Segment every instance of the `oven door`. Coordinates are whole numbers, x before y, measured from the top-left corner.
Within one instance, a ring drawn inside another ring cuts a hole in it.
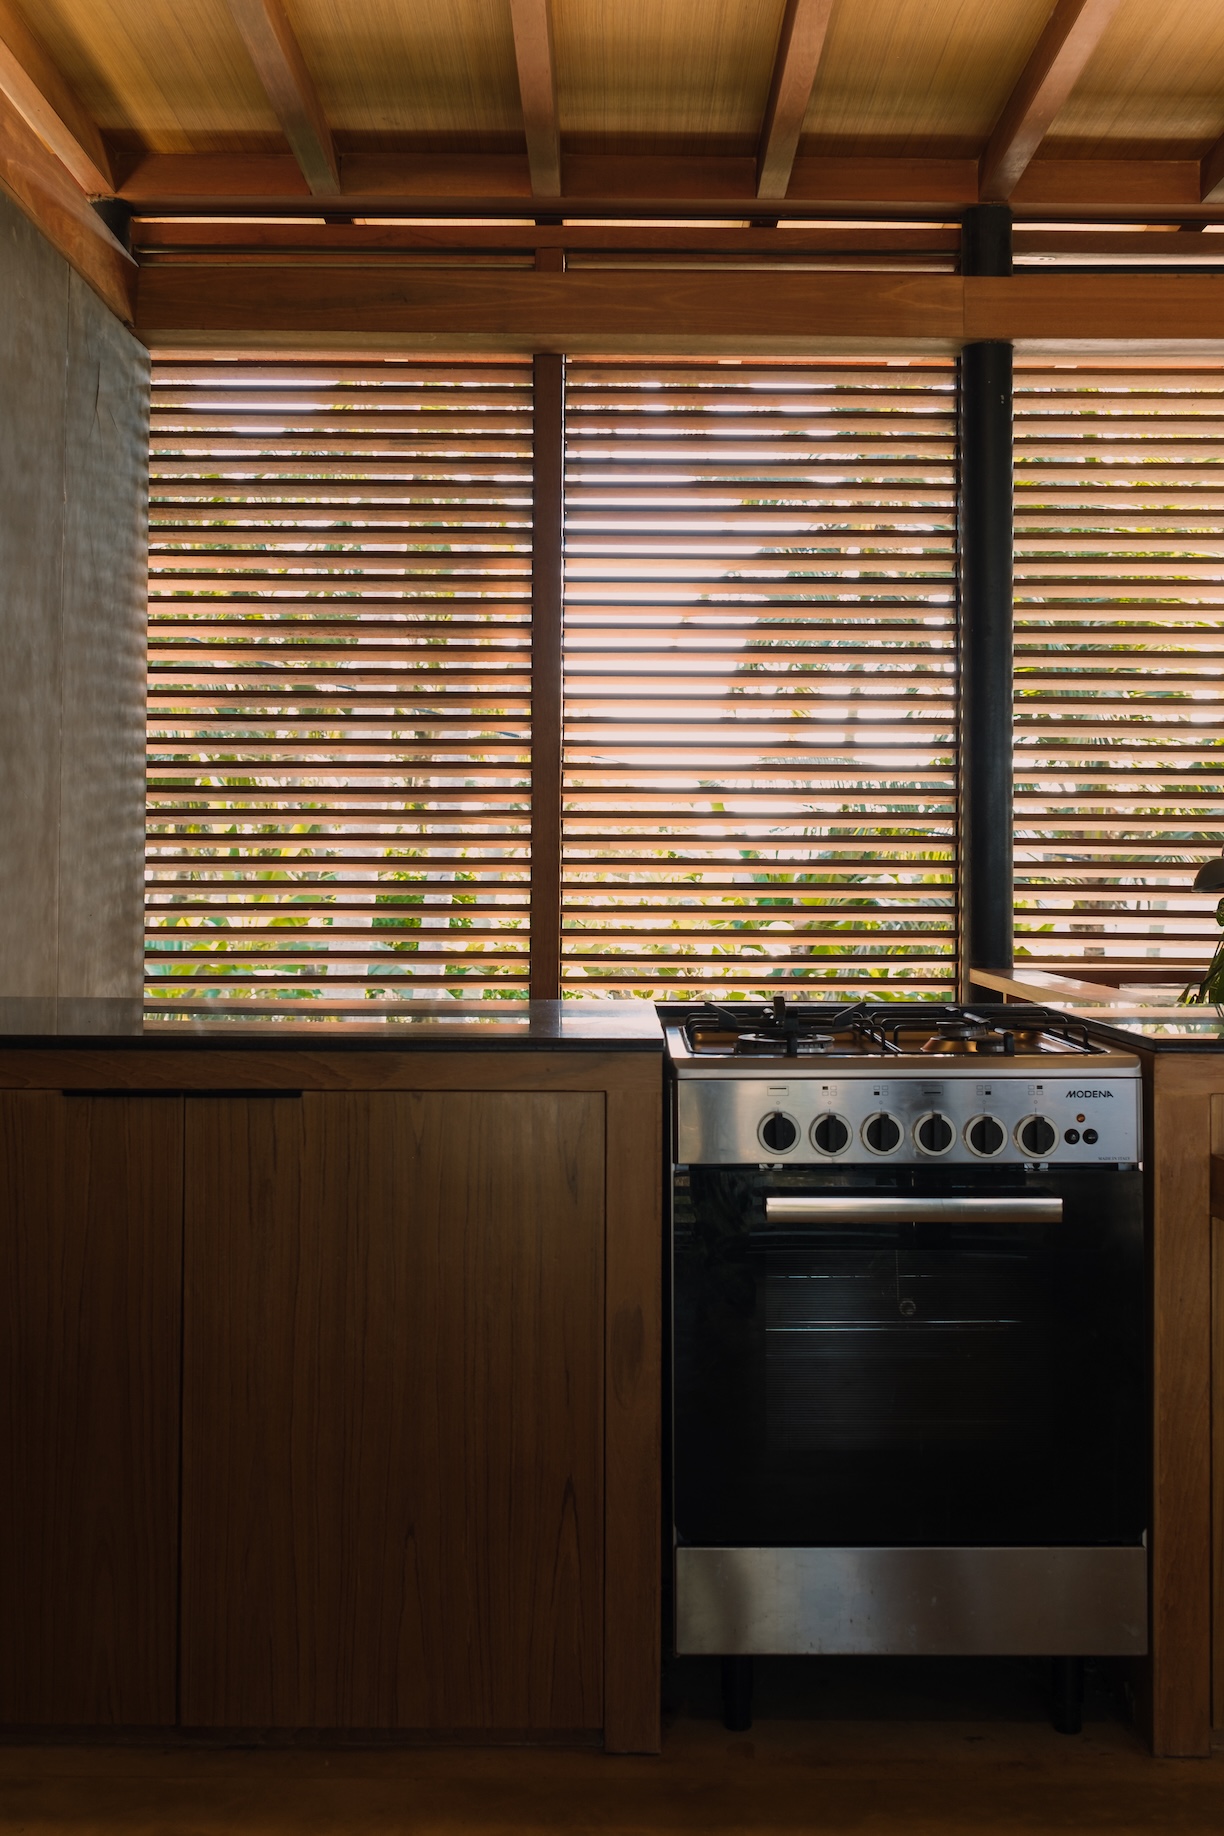
[[[1145,1353],[1141,1176],[1109,1171],[974,1176],[928,1184],[917,1173],[872,1181],[850,1172],[821,1179],[743,1167],[679,1169],[674,1204],[674,1520],[678,1543],[701,1546],[955,1546],[1139,1544],[1146,1526]]]

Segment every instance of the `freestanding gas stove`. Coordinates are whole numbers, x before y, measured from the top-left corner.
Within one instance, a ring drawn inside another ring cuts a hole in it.
[[[912,1005],[796,1006],[777,999],[771,1006],[691,1004],[663,1008],[673,1090],[673,1497],[676,1651],[742,1658],[765,1653],[1043,1654],[1062,1660],[1063,1722],[1074,1726],[1077,1664],[1085,1655],[1140,1654],[1146,1649],[1147,1452],[1139,1063],[1132,1055],[1101,1048],[1077,1024],[1043,1008]]]

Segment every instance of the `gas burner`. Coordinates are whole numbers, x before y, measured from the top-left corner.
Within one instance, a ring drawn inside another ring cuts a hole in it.
[[[771,1030],[755,1033],[743,1033],[737,1036],[733,1048],[734,1055],[776,1055],[780,1053],[793,1057],[828,1056],[839,1049],[839,1042],[835,1034],[824,1032],[805,1032],[789,1028],[786,1032]],[[842,1044],[840,1049],[847,1050],[846,1044]]]
[[[1009,1029],[1001,1030],[969,1014],[950,1019],[937,1021],[935,1036],[928,1038],[921,1048],[924,1054],[989,1055],[1015,1055],[1015,1037]]]

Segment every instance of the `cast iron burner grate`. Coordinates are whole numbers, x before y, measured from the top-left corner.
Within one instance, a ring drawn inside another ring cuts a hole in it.
[[[799,1058],[847,1055],[908,1056],[918,1054],[980,1055],[998,1058],[1051,1050],[1090,1054],[1100,1051],[1081,1024],[1044,1007],[1003,1006],[993,1011],[932,1003],[887,1003],[860,1001],[846,1005],[798,1003],[779,995],[768,1004],[734,1006],[708,1000],[673,1017],[682,1018],[690,1049],[703,1056],[780,1056]]]

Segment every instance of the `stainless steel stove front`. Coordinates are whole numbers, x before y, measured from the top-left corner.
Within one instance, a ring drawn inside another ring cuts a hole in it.
[[[1023,1058],[821,1064],[674,1061],[672,1374],[675,1639],[680,1653],[855,1652],[1134,1654],[1145,1649],[1147,1463],[1140,1081],[1135,1059],[1113,1053],[1080,1059]]]
[[[818,1167],[902,1165],[959,1166],[1056,1164],[1062,1166],[1138,1165],[1141,1085],[1138,1063],[1102,1069],[1093,1061],[1055,1074],[1049,1059],[1033,1058],[990,1067],[987,1060],[939,1061],[938,1075],[918,1065],[899,1070],[894,1063],[793,1069],[782,1060],[763,1075],[708,1076],[708,1066],[696,1066],[674,1081],[676,1158],[683,1165],[778,1164]]]
[[[1142,1656],[1147,1646],[1146,1549],[1133,1547],[681,1548],[677,1551],[677,1650],[687,1655],[803,1655],[1078,1656]]]

